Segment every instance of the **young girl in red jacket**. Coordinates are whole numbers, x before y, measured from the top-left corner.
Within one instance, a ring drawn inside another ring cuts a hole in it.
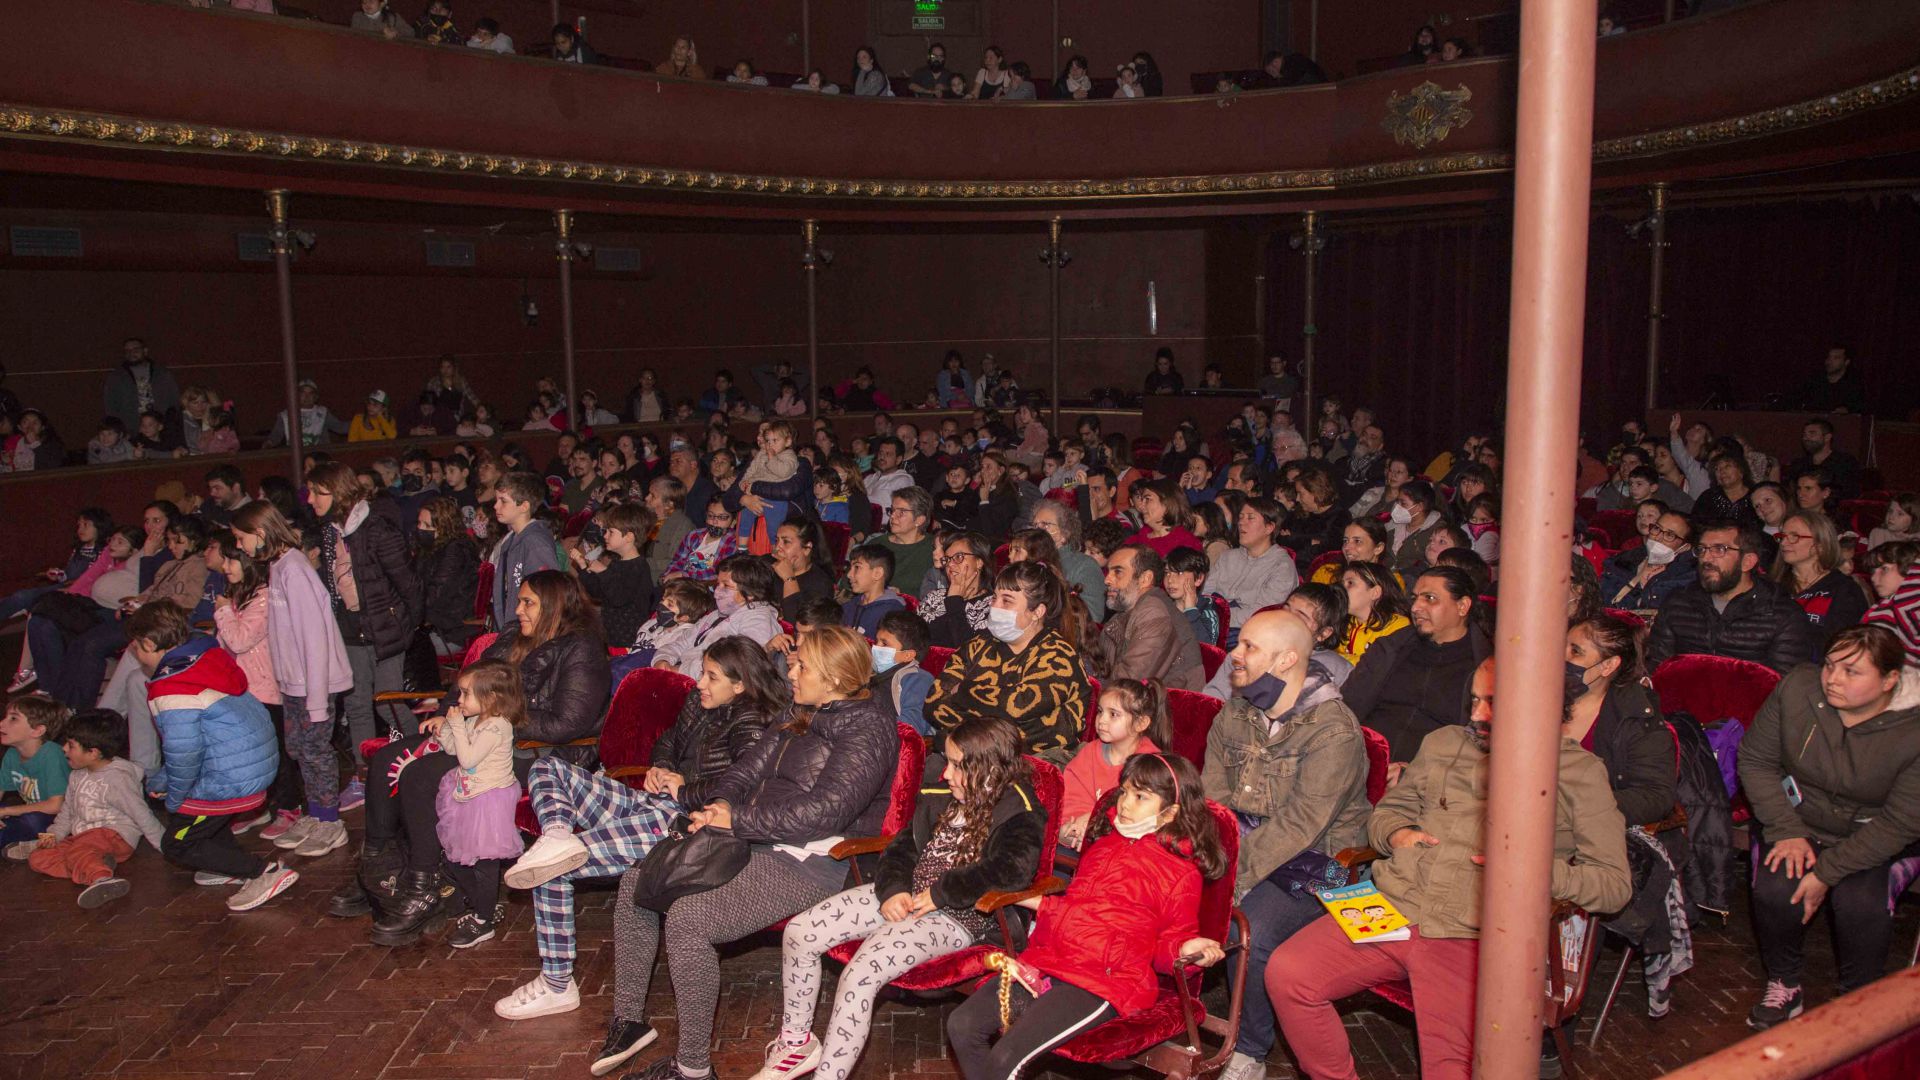
[[[1019,956],[1021,972],[1011,992],[1012,1026],[1000,1032],[1000,974],[990,979],[949,1016],[947,1030],[963,1080],[1015,1080],[1051,1049],[1107,1021],[1146,1010],[1158,997],[1158,975],[1171,974],[1176,958],[1204,968],[1223,958],[1221,943],[1198,935],[1197,918],[1203,880],[1217,879],[1228,869],[1197,770],[1178,754],[1158,753],[1132,756],[1122,770],[1118,798],[1090,826],[1078,869],[1066,894],[1027,903],[1040,911],[1029,948]]]

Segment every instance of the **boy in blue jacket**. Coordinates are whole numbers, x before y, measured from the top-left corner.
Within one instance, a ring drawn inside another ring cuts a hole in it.
[[[267,863],[241,848],[231,831],[235,820],[256,816],[277,773],[278,745],[267,709],[248,692],[247,678],[234,659],[211,636],[191,634],[187,614],[172,604],[148,604],[128,619],[129,650],[149,676],[148,699],[165,760],[162,770],[147,779],[152,795],[165,798],[168,812],[161,849],[167,859],[196,870],[197,885],[243,884],[226,904],[231,911],[250,911],[283,892],[299,878],[296,872],[277,862]]]

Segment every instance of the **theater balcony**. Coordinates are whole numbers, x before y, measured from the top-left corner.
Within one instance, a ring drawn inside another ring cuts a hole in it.
[[[1516,67],[1512,56],[1379,72],[1319,86],[1212,96],[1002,106],[769,92],[382,39],[321,23],[137,0],[68,0],[61,20],[87,32],[39,34],[0,65],[0,170],[411,200],[690,216],[867,218],[1167,216],[1483,199],[1501,190],[1512,170]],[[1602,40],[1599,47],[1594,156],[1598,187],[1713,177],[1874,157],[1920,146],[1920,4],[1821,0],[1768,0]]]

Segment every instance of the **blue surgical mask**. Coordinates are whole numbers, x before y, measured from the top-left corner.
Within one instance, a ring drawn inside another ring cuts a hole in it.
[[[1019,639],[1023,631],[1018,625],[1016,613],[1009,609],[991,607],[988,612],[987,621],[987,630],[999,641],[1010,643]]]
[[[897,666],[897,651],[893,648],[875,644],[870,647],[873,667],[876,674],[883,674]]]
[[[1263,713],[1272,709],[1280,700],[1286,689],[1286,682],[1269,672],[1239,691],[1239,695]]]

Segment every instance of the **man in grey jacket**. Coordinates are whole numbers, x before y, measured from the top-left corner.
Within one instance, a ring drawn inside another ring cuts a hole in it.
[[[1099,644],[1110,678],[1159,679],[1169,688],[1199,692],[1205,684],[1204,664],[1192,625],[1174,605],[1162,587],[1166,564],[1156,552],[1145,545],[1129,544],[1116,550],[1105,568],[1106,600],[1110,614],[1102,629]]]
[[[1237,880],[1250,930],[1249,969],[1263,971],[1274,949],[1324,911],[1312,892],[1296,888],[1280,868],[1304,852],[1332,856],[1345,848],[1363,846],[1370,805],[1366,796],[1367,756],[1360,724],[1323,668],[1311,659],[1314,634],[1304,619],[1289,610],[1258,613],[1247,621],[1229,661],[1233,694],[1209,731],[1203,780],[1206,790],[1235,812],[1243,825]],[[1264,1061],[1275,1040],[1274,1015],[1262,986],[1249,979],[1240,1032],[1223,1080],[1264,1077]]]

